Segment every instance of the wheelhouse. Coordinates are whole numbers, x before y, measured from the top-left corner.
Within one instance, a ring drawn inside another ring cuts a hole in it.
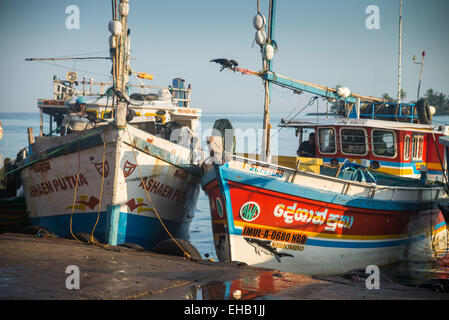
[[[307,133],[315,132],[316,158],[322,158],[323,162],[335,165],[348,161],[386,173],[407,177],[419,177],[422,170],[426,170],[430,179],[437,180],[442,180],[442,169],[447,167],[444,147],[438,143],[438,137],[449,134],[449,127],[445,126],[436,127],[429,125],[415,124],[411,125],[406,123],[367,119],[336,119],[322,121],[319,124],[307,121],[295,121],[281,126],[295,128],[299,141],[299,145],[308,137]]]
[[[129,85],[127,90],[140,91],[129,94],[129,105],[128,109],[133,111],[133,115],[129,121],[130,125],[162,138],[170,140],[177,139],[187,146],[191,145],[189,139],[197,130],[202,111],[197,108],[191,108],[190,103],[191,88],[189,84],[185,89],[185,79],[175,78],[168,87],[164,87],[144,85]],[[65,115],[69,112],[69,106],[74,104],[77,96],[84,96],[87,102],[86,111],[89,119],[93,119],[99,125],[112,121],[115,117],[115,110],[114,103],[117,99],[111,89],[112,83],[94,82],[92,78],[88,81],[72,82],[58,79],[54,75],[53,82],[54,86],[53,99],[38,99],[38,106],[40,113],[40,127],[39,138],[57,136]],[[44,133],[44,114],[49,116],[48,121],[48,134]],[[171,135],[176,129],[179,135]],[[77,89],[77,86],[82,86],[82,89]]]

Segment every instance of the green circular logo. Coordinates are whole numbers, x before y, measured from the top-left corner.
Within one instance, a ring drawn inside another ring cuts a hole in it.
[[[253,221],[258,218],[258,217],[260,213],[260,208],[258,204],[254,202],[247,202],[241,207],[240,211],[240,215],[242,219],[249,222]]]
[[[223,217],[223,208],[222,203],[220,199],[220,198],[217,197],[216,200],[216,205],[218,213],[220,217]]]

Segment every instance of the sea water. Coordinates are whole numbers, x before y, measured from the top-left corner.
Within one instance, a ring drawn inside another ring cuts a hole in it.
[[[262,133],[262,115],[254,113],[237,113],[223,114],[203,113],[198,131],[199,136],[203,150],[207,153],[206,137],[210,134],[215,120],[222,118],[228,118],[233,125],[237,137],[236,146],[236,152],[255,153],[260,153],[260,149]],[[381,269],[397,282],[410,285],[417,285],[427,280],[436,278],[449,279],[449,254],[446,248],[437,253],[437,260],[430,260],[425,257],[419,257],[382,268]],[[4,159],[8,157],[14,159],[19,151],[28,146],[27,128],[32,127],[35,135],[39,134],[39,113],[0,113],[0,118],[4,132],[3,137],[0,141],[0,153]],[[190,228],[190,242],[198,249],[202,256],[217,260],[213,242],[212,228],[211,224],[209,202],[205,194],[201,189],[195,211],[195,216]],[[299,143],[294,129],[280,127],[277,125],[285,115],[272,113],[271,118],[272,129],[270,134],[271,140],[271,154],[278,154],[295,156]],[[449,124],[449,116],[435,116],[433,120],[434,124]],[[48,116],[44,116],[44,132],[48,132]],[[304,138],[308,137],[309,133],[305,132]],[[310,117],[311,121],[317,117]]]

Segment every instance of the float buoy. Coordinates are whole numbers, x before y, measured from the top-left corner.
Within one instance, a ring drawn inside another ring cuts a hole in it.
[[[117,246],[138,251],[144,251],[144,248],[141,246],[137,244],[133,243],[122,243]]]
[[[91,239],[91,234],[89,233],[81,232],[79,233],[74,233],[74,235],[69,235],[67,238],[81,241],[81,242],[89,244]],[[99,242],[97,238],[94,235],[93,237],[93,243],[97,243]]]
[[[26,226],[22,229],[20,233],[27,234],[29,234],[41,237],[44,236],[51,236],[53,235],[51,231],[48,229],[44,227],[37,225],[33,225],[29,226]]]

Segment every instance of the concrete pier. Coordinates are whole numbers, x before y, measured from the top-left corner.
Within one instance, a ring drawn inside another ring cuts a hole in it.
[[[192,261],[185,258],[165,255],[119,247],[104,247],[96,245],[88,245],[74,240],[9,233],[0,235],[0,299],[5,300],[27,299],[36,300],[93,300],[98,299],[117,300],[143,299],[170,300],[244,300],[261,299],[294,300],[311,299],[392,300],[396,299],[445,300],[449,298],[449,293],[435,292],[429,289],[402,286],[387,279],[381,278],[380,289],[366,289],[365,280],[354,277],[348,279],[340,276],[320,277],[312,277],[253,267],[238,263],[224,263],[209,261]],[[73,288],[76,271],[69,265],[79,269],[79,289]]]

